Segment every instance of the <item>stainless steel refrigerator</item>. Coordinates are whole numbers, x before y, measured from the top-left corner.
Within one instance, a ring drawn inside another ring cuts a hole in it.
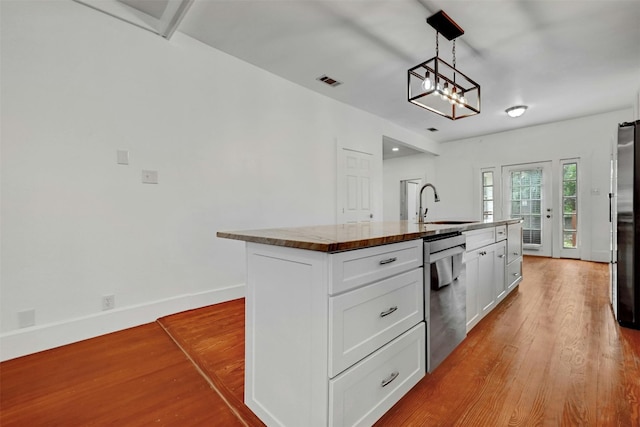
[[[610,196],[612,232],[611,287],[611,303],[615,317],[620,325],[640,330],[640,120],[633,122],[619,124],[617,144],[612,161],[612,192]]]

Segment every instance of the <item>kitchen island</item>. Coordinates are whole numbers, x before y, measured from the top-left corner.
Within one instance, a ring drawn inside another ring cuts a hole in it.
[[[456,233],[464,233],[475,249],[496,245],[507,248],[507,233],[513,229],[514,241],[521,241],[521,220],[507,220],[492,222],[444,222],[417,224],[405,221],[332,225],[224,232],[218,232],[218,237],[247,241],[247,259],[245,359],[245,404],[268,425],[299,426],[371,425],[388,410],[425,375],[426,341],[423,268],[423,240]],[[503,250],[503,267],[501,288],[505,288],[506,257]]]

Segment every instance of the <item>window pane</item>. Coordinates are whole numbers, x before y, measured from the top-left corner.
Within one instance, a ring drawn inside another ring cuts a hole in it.
[[[486,201],[485,204],[485,211],[493,213],[493,201]]]
[[[493,198],[493,187],[491,186],[488,187],[484,187],[483,190],[484,195],[483,193],[484,200],[492,200]]]
[[[483,186],[492,186],[493,184],[493,172],[483,172]]]
[[[542,229],[541,228],[541,216],[533,215],[531,217],[531,229],[538,230]]]
[[[575,212],[576,208],[576,199],[574,198],[564,198],[563,201],[563,212],[566,213],[571,213]]]
[[[511,204],[511,211],[512,217],[519,217],[521,213],[520,204],[520,202],[518,201],[512,201]]]
[[[530,212],[533,214],[540,214],[541,212],[541,201],[539,200],[533,200],[529,202],[530,204]]]
[[[536,187],[531,187],[530,194],[530,198],[533,199],[541,199],[541,187],[539,186],[534,186]]]
[[[563,247],[566,248],[570,249],[572,248],[576,248],[576,243],[577,237],[576,232],[568,232],[566,230],[563,234]]]
[[[520,177],[521,173],[519,172],[512,172],[512,186],[519,186],[520,184]]]
[[[516,188],[512,188],[512,200],[520,200],[520,188],[518,187],[514,187]]]
[[[576,194],[576,181],[565,181],[563,184],[563,195],[566,196],[575,196]]]
[[[530,207],[531,207],[529,202],[527,200],[523,200],[521,203],[521,213],[524,214],[529,214],[531,211]]]
[[[537,170],[533,171],[529,171],[531,172],[530,186],[540,186],[542,183],[542,170]]]
[[[577,178],[577,164],[575,163],[568,163],[570,164],[565,164],[563,167],[563,180],[576,180]]]
[[[576,227],[577,219],[575,214],[571,214],[569,215],[565,214],[563,217],[563,228],[566,230],[576,230]]]

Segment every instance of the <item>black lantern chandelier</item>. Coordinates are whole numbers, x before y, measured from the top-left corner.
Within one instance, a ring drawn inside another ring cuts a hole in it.
[[[435,113],[453,120],[475,115],[480,113],[480,86],[456,68],[456,60],[455,39],[464,33],[463,29],[456,24],[444,11],[440,11],[425,20],[436,30],[436,56],[408,70],[408,101]],[[447,63],[439,57],[439,37],[440,33],[452,43],[453,66]]]

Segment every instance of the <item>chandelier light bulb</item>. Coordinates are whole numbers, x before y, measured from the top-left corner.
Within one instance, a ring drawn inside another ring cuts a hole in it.
[[[451,94],[449,100],[450,104],[457,104],[458,100],[458,96],[456,87],[454,86],[453,85],[451,92]]]
[[[447,83],[444,84],[444,89],[442,90],[441,99],[446,101],[450,94],[450,91]]]
[[[433,89],[434,85],[432,80],[430,78],[430,74],[428,71],[425,76],[425,78],[422,83],[422,87],[424,91],[428,91],[432,89]]]
[[[442,87],[439,83],[435,85],[435,91],[433,93],[434,96],[440,96],[442,91]]]

